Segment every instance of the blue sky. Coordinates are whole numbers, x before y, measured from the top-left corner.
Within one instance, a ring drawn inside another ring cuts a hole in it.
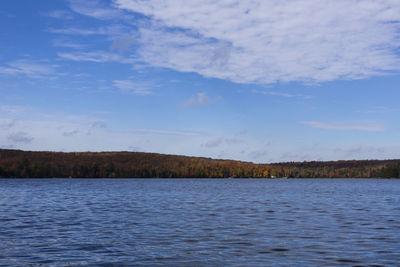
[[[40,0],[3,0],[0,6],[0,147],[29,150],[74,151],[138,151],[232,159],[260,162],[319,160],[400,158],[400,52],[400,3],[396,0],[336,0],[253,1],[113,0]]]

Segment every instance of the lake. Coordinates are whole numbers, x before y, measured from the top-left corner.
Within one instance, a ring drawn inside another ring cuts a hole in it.
[[[0,266],[144,266],[275,266],[284,265],[323,266],[351,266],[364,265],[379,266],[398,265],[400,261],[400,180],[356,179],[0,179]]]

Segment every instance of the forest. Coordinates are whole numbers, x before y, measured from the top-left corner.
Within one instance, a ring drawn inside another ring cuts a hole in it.
[[[258,164],[247,162],[206,158],[138,152],[75,152],[67,153],[63,152],[31,151],[0,149],[0,178],[7,178],[131,178],[276,178],[400,178],[400,160],[358,160],[336,161],[290,162],[266,164]]]

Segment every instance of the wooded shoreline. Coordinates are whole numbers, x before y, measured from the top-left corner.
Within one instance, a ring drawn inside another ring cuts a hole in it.
[[[29,151],[0,149],[0,178],[7,178],[107,178],[243,178],[379,178],[400,178],[400,159],[384,160],[358,160],[336,161],[290,162],[266,164],[257,164],[249,162],[206,158],[138,152],[68,152]]]

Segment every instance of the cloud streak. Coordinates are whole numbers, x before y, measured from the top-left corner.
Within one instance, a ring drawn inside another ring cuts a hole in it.
[[[197,136],[201,135],[201,133],[188,131],[175,131],[156,129],[152,129],[139,128],[135,129],[132,129],[132,132],[144,134],[153,134],[166,135],[185,136]]]
[[[352,123],[334,123],[330,122],[312,121],[303,121],[299,122],[299,123],[313,128],[327,130],[331,130],[352,131],[363,131],[376,132],[380,132],[385,130],[385,127],[383,125],[376,123],[366,123],[362,124]]]
[[[89,52],[78,51],[74,52],[59,52],[58,55],[61,58],[74,61],[85,61],[98,63],[113,62],[117,62],[125,64],[134,63],[136,60],[133,58],[127,58],[120,55],[119,54],[111,53],[103,51],[93,51]]]
[[[44,63],[26,59],[23,59],[10,62],[5,66],[0,66],[0,73],[7,75],[24,75],[30,78],[36,79],[40,79],[53,77],[57,74],[55,70],[56,66]]]
[[[254,90],[251,92],[265,95],[278,96],[288,98],[301,98],[308,99],[312,98],[312,96],[300,94],[295,94],[287,93],[272,91],[262,91]]]
[[[53,39],[53,46],[58,47],[62,47],[76,49],[81,49],[85,47],[84,45],[76,43],[66,40],[59,39],[55,39],[54,41]]]
[[[117,24],[113,24],[108,26],[95,28],[82,28],[78,27],[58,28],[51,28],[47,29],[48,32],[57,34],[70,35],[86,36],[99,35],[104,35],[108,36],[112,39],[127,35],[127,34],[132,35],[129,31],[129,28],[125,26]]]

